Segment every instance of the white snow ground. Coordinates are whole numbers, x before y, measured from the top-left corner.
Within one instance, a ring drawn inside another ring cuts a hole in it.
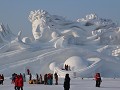
[[[120,82],[120,78],[112,79],[114,78],[102,78],[101,88],[100,86],[100,88],[96,87],[95,86],[95,81],[91,78],[86,78],[82,80],[81,78],[73,78],[72,80],[71,78],[71,83],[70,87],[71,86],[70,90],[120,90],[120,84],[119,86]],[[59,80],[59,85],[51,85],[35,84],[28,84],[28,82],[25,82],[24,85],[24,90],[64,90],[63,85],[64,79],[62,78],[60,79]],[[14,90],[14,86],[15,85],[11,84],[11,80],[10,79],[6,79],[8,80],[5,80],[4,85],[0,85],[0,90]]]

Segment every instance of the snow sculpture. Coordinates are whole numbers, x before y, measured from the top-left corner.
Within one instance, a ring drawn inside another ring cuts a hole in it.
[[[88,67],[89,64],[88,63],[86,60],[84,60],[78,56],[73,56],[69,58],[64,62],[64,67],[65,65],[65,64],[70,66],[71,70],[75,71],[73,70],[77,69],[82,69]]]
[[[17,39],[17,35],[14,35],[11,31],[8,25],[6,26],[3,24],[1,24],[0,27],[0,53],[2,53],[8,51],[19,49],[20,49],[18,43],[17,45],[16,37]]]
[[[56,39],[54,38],[58,39],[62,37],[63,36],[67,37],[67,38],[71,37],[72,34],[74,38],[75,37],[79,37],[78,33],[82,33],[80,32],[84,30],[83,27],[82,29],[80,25],[74,24],[74,22],[66,20],[63,18],[59,16],[55,15],[51,15],[47,12],[43,10],[38,10],[33,12],[32,10],[29,16],[30,23],[31,21],[32,23],[32,29],[33,35],[35,39],[35,40],[39,40],[41,42],[47,42],[51,40],[53,41],[55,41],[51,39]],[[82,36],[81,38],[77,38],[79,39],[83,39]],[[76,29],[76,30],[74,29],[75,27]],[[85,35],[85,32],[84,33]]]
[[[31,43],[31,39],[27,37],[25,37],[21,40],[25,43],[30,44]]]
[[[106,45],[104,44],[108,45],[108,44],[112,45],[116,44],[120,44],[119,42],[115,42],[120,40],[119,35],[119,28],[117,23],[115,23],[110,19],[101,18],[99,17],[95,14],[89,14],[91,15],[86,15],[86,17],[81,19],[76,20],[79,22],[80,22],[84,23],[82,22],[86,23],[83,25],[88,26],[92,26],[95,28],[92,30],[92,34],[93,36],[96,35],[94,36],[98,35],[97,36],[100,40],[99,39],[99,44]]]
[[[59,37],[58,33],[54,32],[51,34],[52,39],[57,39],[57,37]]]
[[[9,42],[15,39],[16,37],[11,31],[8,25],[7,26],[6,28],[3,23],[2,25],[1,23],[0,28],[0,36],[1,40],[5,43]]]
[[[73,45],[77,43],[77,37],[79,37],[79,36],[75,31],[71,30],[66,30],[62,32],[61,33],[61,37],[57,39],[57,40],[54,45],[55,48],[65,47],[70,44],[74,44]]]
[[[85,18],[79,19],[76,21],[81,22],[87,22],[91,20],[97,19],[99,17],[97,15],[93,13],[93,14],[86,15]]]
[[[48,21],[49,16],[48,12],[47,12],[43,10],[38,10],[34,12],[32,10],[29,16],[30,23],[31,21],[32,23],[32,32],[35,39],[36,40],[41,40],[43,42],[50,40],[51,38],[50,34],[51,32],[48,28],[46,24],[47,24],[47,19]]]
[[[34,40],[29,38],[30,37],[23,37],[23,39],[21,35],[21,31],[17,34],[19,35],[14,35],[10,30],[8,26],[6,28],[2,23],[0,26],[0,73],[2,73],[6,76],[11,76],[11,74],[15,72],[18,73],[23,73],[27,70],[24,70],[29,67],[30,71],[34,74],[39,73],[43,74],[51,72],[56,72],[58,73],[60,77],[64,77],[65,74],[68,73],[72,76],[83,77],[93,77],[93,73],[100,72],[103,77],[120,77],[120,70],[119,72],[120,64],[119,58],[120,54],[120,27],[115,23],[111,21],[113,20],[100,18],[95,14],[92,14],[88,15],[84,18],[80,19],[77,21],[73,21],[67,20],[63,17],[55,15],[51,15],[47,12],[43,10],[38,10],[36,11],[31,11],[30,16],[29,14],[29,19],[32,24],[32,30],[34,38]],[[67,71],[61,68],[66,64],[70,65],[71,69],[71,71]]]
[[[54,71],[54,69],[56,66],[56,62],[52,62],[49,66],[50,70],[53,71]]]

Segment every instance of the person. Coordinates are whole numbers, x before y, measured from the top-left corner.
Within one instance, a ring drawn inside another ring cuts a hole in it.
[[[47,84],[50,85],[51,78],[51,74],[49,73],[47,76],[48,80],[47,78]]]
[[[19,76],[17,74],[14,79],[14,82],[13,82],[15,86],[14,87],[15,90],[18,90],[18,84]]]
[[[39,76],[36,72],[36,84],[40,83],[39,82]]]
[[[47,85],[48,84],[47,81],[48,81],[47,74],[45,74],[44,77],[44,84]]]
[[[40,83],[41,85],[43,83],[42,76],[40,73],[40,79],[39,77]]]
[[[29,77],[29,81],[32,80],[32,74],[30,72]]]
[[[68,66],[68,70],[71,71],[70,66]]]
[[[1,75],[0,73],[0,84],[4,85],[3,84],[4,78],[3,74]]]
[[[96,87],[100,87],[101,82],[102,82],[101,78],[100,73],[96,73],[95,76],[96,83]]]
[[[68,72],[68,65],[66,65],[66,69]]]
[[[69,90],[70,88],[70,79],[69,74],[66,74],[64,81],[64,90]]]
[[[49,73],[48,76],[48,85],[52,85],[53,83],[53,74]]]
[[[0,84],[2,84],[2,77],[0,73]]]
[[[51,74],[51,79],[50,83],[52,86],[53,82],[53,74]]]
[[[55,85],[58,85],[58,76],[56,72],[54,75],[55,81]]]
[[[19,75],[18,84],[18,90],[21,90],[19,89],[23,90],[23,79],[22,75]]]
[[[1,76],[1,83],[3,86],[4,77],[3,73]]]
[[[11,84],[15,82],[15,79],[17,75],[16,73],[13,73],[11,78],[12,80]]]
[[[1,85],[1,80],[2,78],[0,73],[0,75],[0,83]]]
[[[65,65],[65,71],[66,69],[66,63]]]
[[[26,76],[24,72],[22,76],[23,76],[23,81],[26,82]]]
[[[30,74],[30,70],[28,68],[27,70],[27,75],[29,75]]]

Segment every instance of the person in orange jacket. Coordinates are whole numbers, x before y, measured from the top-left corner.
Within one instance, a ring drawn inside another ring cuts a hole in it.
[[[96,83],[96,87],[100,87],[101,82],[102,82],[101,78],[100,73],[96,73],[94,79],[95,77]]]

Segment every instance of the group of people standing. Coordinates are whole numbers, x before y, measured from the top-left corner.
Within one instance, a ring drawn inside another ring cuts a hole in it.
[[[2,74],[0,74],[0,84],[3,85],[4,77],[4,75]]]
[[[53,77],[54,77],[55,80],[55,85],[58,85],[58,76],[57,73],[54,74],[54,76],[53,76],[53,74],[49,73],[44,75],[44,77],[42,78],[42,75],[40,74],[39,76],[36,72],[36,79],[32,79],[32,76],[31,73],[29,74],[29,84],[44,84],[44,85],[52,85],[53,84]],[[43,79],[44,78],[44,79]]]
[[[45,74],[44,76],[44,80],[42,80],[42,76],[40,73],[40,78],[38,74],[36,74],[36,79],[37,83],[42,84],[48,85],[52,85],[53,83],[53,74],[49,73],[50,74]],[[70,86],[70,79],[69,74],[66,74],[65,77],[64,81],[64,85],[62,86],[64,86],[64,90],[69,90]],[[102,82],[101,78],[100,73],[96,73],[94,77],[96,81],[96,85],[94,86],[99,87],[100,87],[101,82]],[[58,85],[58,77],[57,73],[54,73],[55,85]],[[66,71],[70,71],[71,70],[69,65],[67,65],[65,64],[64,68]],[[32,80],[32,76],[29,69],[27,71],[30,76],[30,79],[28,80]]]
[[[64,68],[65,68],[66,71],[71,71],[70,66],[65,64]]]
[[[39,76],[36,72],[36,78],[33,79],[33,77],[31,73],[29,73],[29,84],[43,84],[43,81],[41,73]]]
[[[44,85],[52,85],[53,83],[53,74],[49,73],[47,74],[45,74],[44,77]]]
[[[58,74],[56,73],[54,73],[54,77],[53,74],[49,73],[50,74],[46,74],[44,75],[44,79],[43,81],[41,73],[40,76],[37,74],[36,75],[36,79],[37,83],[36,83],[37,85],[39,81],[39,84],[50,85],[54,84],[53,83],[53,77],[55,79],[55,85],[58,85]],[[12,73],[12,77],[11,80],[12,78],[12,82],[15,86],[14,87],[15,90],[23,90],[24,82],[26,81],[25,76],[25,74],[22,75],[21,72],[19,75],[14,73],[13,75]],[[66,74],[65,77],[63,86],[64,88],[64,90],[69,90],[70,88],[70,79],[69,74]],[[94,77],[95,81],[96,81],[96,85],[94,86],[99,87],[100,87],[102,81],[100,73],[96,73]],[[4,75],[2,74],[0,74],[0,84],[4,85],[3,84],[4,78]],[[30,77],[29,76],[29,81],[33,80],[32,79],[32,75],[33,74],[29,73]]]
[[[23,90],[24,81],[23,78],[22,74],[19,75],[14,73],[12,76],[12,82],[15,86],[14,87],[15,90]]]

